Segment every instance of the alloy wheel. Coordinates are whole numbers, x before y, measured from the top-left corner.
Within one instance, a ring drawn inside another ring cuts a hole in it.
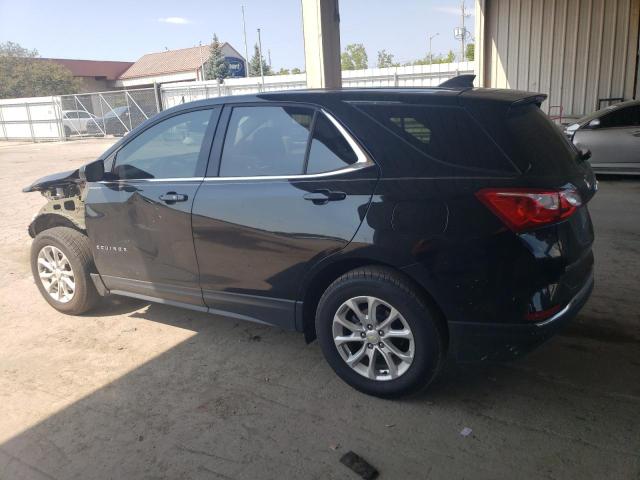
[[[70,262],[64,253],[56,247],[51,245],[46,245],[39,251],[37,259],[37,265],[40,281],[51,298],[60,303],[66,303],[72,300],[75,293],[75,277]]]
[[[411,328],[399,311],[387,302],[373,296],[360,296],[349,299],[342,304],[335,313],[332,325],[332,334],[336,348],[347,365],[361,375],[370,379],[378,381],[394,380],[404,374],[412,364],[415,352],[415,344]]]

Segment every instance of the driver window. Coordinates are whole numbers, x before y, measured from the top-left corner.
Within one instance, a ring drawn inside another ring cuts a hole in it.
[[[305,157],[313,111],[309,108],[290,106],[275,107],[234,107],[230,118],[223,148],[220,170],[220,177],[238,177],[276,175],[298,175],[303,173]]]
[[[157,124],[143,132],[126,145],[117,153],[114,170],[114,174],[120,179],[186,178],[195,176],[200,152],[208,126],[212,116],[212,111],[218,113],[218,109],[212,110],[208,109],[189,112],[171,117]]]

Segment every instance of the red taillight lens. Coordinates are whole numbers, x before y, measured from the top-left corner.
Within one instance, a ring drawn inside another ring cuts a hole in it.
[[[572,215],[582,202],[579,192],[573,187],[560,190],[515,189],[503,188],[487,188],[476,193],[477,197],[513,231],[520,232],[558,222]]]

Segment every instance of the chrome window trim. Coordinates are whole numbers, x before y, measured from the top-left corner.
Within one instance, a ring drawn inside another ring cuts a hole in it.
[[[326,116],[344,138],[355,153],[358,160],[353,164],[341,169],[331,171],[312,174],[276,175],[253,176],[215,177],[196,177],[174,178],[132,179],[121,179],[106,181],[95,182],[95,183],[106,184],[129,182],[191,182],[242,181],[269,180],[300,180],[330,177],[356,171],[376,164],[364,151],[356,141],[346,130],[338,120],[325,110],[320,107],[319,112]]]

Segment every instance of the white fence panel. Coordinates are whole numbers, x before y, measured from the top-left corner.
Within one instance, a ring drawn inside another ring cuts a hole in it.
[[[20,140],[41,141],[56,140],[61,138],[60,121],[60,112],[58,104],[58,97],[35,97],[31,98],[24,98],[0,100],[0,140]]]
[[[265,76],[263,85],[260,77],[238,78],[227,79],[222,85],[214,81],[183,82],[162,85],[162,100],[163,108],[169,108],[179,104],[206,98],[289,90],[302,89],[306,88],[306,74],[298,74]],[[342,78],[343,87],[349,88],[376,87],[434,87],[448,79],[461,74],[474,74],[474,62],[458,62],[456,63],[384,68],[377,68],[362,70],[342,71]]]

